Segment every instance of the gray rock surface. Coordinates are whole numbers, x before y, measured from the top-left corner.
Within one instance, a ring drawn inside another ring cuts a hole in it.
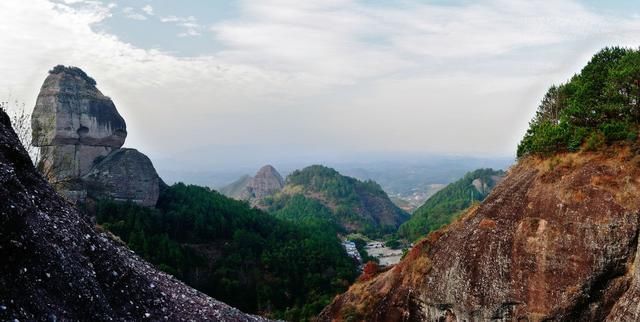
[[[33,144],[41,149],[41,166],[45,175],[61,194],[71,201],[84,201],[86,197],[97,198],[106,197],[118,200],[130,200],[146,206],[154,206],[158,198],[160,189],[164,184],[158,175],[150,160],[144,154],[132,149],[120,149],[127,135],[125,122],[109,97],[103,95],[96,87],[96,82],[79,68],[58,65],[50,71],[41,88],[32,116]]]
[[[150,159],[145,155],[134,149],[126,149],[124,148],[115,150],[101,160],[82,178],[86,185],[89,197],[98,198],[106,197],[118,201],[131,201],[146,206],[154,207],[158,199],[161,187],[166,186],[158,175]]]
[[[0,109],[0,204],[0,321],[256,321],[267,321],[261,317],[245,314],[182,283],[170,275],[162,273],[104,232],[98,231],[83,215],[57,194],[35,169],[10,126],[9,117]]]
[[[56,66],[49,74],[42,86],[36,102],[32,116],[33,142],[35,146],[43,147],[42,151],[46,162],[45,167],[55,167],[56,178],[65,178],[69,176],[78,177],[87,173],[93,164],[93,160],[97,157],[106,155],[123,145],[127,135],[125,122],[118,112],[110,98],[103,95],[95,86],[95,81],[78,68],[72,67]]]

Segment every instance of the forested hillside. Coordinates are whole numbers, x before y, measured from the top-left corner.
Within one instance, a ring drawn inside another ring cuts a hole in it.
[[[413,241],[425,236],[430,232],[450,223],[464,210],[470,206],[475,202],[482,201],[490,192],[505,174],[502,170],[484,169],[479,169],[468,173],[461,179],[446,186],[446,187],[435,194],[413,213],[412,217],[399,228],[398,235],[409,240]]]
[[[320,227],[316,218],[307,222],[299,221],[294,224],[249,207],[247,203],[230,199],[206,188],[181,184],[175,184],[162,193],[156,209],[138,206],[130,203],[98,202],[96,209],[98,224],[117,235],[132,249],[157,266],[204,292],[243,310],[289,320],[304,320],[314,315],[338,293],[344,291],[356,276],[356,265],[345,253],[333,229],[327,228],[324,224]],[[280,216],[287,216],[284,210]]]
[[[532,154],[548,154],[558,151],[596,150],[604,146],[615,142],[636,140],[640,121],[640,51],[617,47],[603,49],[597,53],[584,68],[567,82],[558,86],[552,86],[544,97],[528,130],[518,147],[517,154],[521,157]]]
[[[294,172],[287,177],[284,189],[279,193],[263,201],[265,207],[278,216],[296,221],[314,221],[321,220],[342,232],[361,232],[373,237],[394,232],[400,224],[408,218],[408,214],[394,205],[379,185],[373,181],[362,181],[342,175],[333,169],[318,165],[314,165]]]

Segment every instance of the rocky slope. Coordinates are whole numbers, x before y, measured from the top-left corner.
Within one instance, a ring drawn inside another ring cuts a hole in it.
[[[318,165],[314,165],[303,169],[295,171],[287,177],[285,186],[280,193],[264,200],[264,207],[273,212],[289,208],[290,204],[299,202],[297,195],[319,203],[325,208],[322,213],[330,212],[333,220],[347,232],[361,232],[367,234],[378,234],[394,232],[400,224],[407,220],[409,215],[393,204],[387,195],[378,184],[372,181],[362,181],[342,175],[333,169]]]
[[[104,321],[159,320],[182,321],[192,320],[235,321],[261,321],[265,319],[244,314],[193,289],[186,286],[172,277],[158,271],[123,246],[116,243],[106,234],[98,231],[89,223],[38,174],[10,126],[9,117],[0,110],[0,201],[0,300],[0,320],[37,320],[48,321],[65,320]]]
[[[164,186],[149,159],[143,154],[137,151],[128,149],[120,149],[124,143],[127,135],[125,122],[109,97],[103,95],[96,87],[96,82],[79,68],[58,65],[50,71],[41,88],[32,116],[33,144],[41,149],[40,167],[47,178],[70,201],[85,201],[87,195],[109,196],[121,200],[130,200],[148,206],[154,206],[158,198],[160,188]]]
[[[467,212],[461,219],[444,229],[433,233],[416,245],[397,266],[368,280],[357,283],[346,293],[337,297],[320,315],[319,321],[365,320],[370,321],[598,321],[636,321],[640,319],[640,273],[638,259],[638,237],[640,226],[640,158],[628,148],[617,148],[595,153],[563,154],[546,159],[531,157],[520,161],[482,204]]]
[[[221,192],[227,196],[235,199],[249,201],[252,206],[261,206],[261,201],[266,197],[271,196],[280,191],[281,191],[284,186],[284,180],[277,170],[272,165],[265,165],[252,177],[248,176],[244,176],[238,180],[221,189]]]

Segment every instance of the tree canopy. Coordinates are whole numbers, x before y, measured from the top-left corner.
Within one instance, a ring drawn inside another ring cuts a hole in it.
[[[210,189],[191,185],[175,184],[161,193],[156,210],[129,203],[118,203],[105,200],[99,201],[96,208],[98,224],[117,235],[132,249],[146,259],[198,289],[222,301],[251,313],[260,313],[276,318],[291,320],[306,320],[318,313],[336,294],[346,290],[357,274],[356,263],[345,253],[334,229],[317,218],[293,222],[284,220],[250,207],[247,203],[230,199]],[[291,215],[283,211],[279,216],[285,219]]]
[[[560,151],[596,150],[607,144],[626,141],[635,141],[640,123],[640,51],[618,47],[608,47],[595,54],[586,66],[566,83],[552,86],[543,98],[533,119],[524,137],[518,146],[517,153],[518,157],[534,154],[547,154]]]

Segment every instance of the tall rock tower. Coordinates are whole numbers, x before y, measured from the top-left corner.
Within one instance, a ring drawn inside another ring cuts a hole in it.
[[[79,68],[58,65],[51,70],[40,90],[32,116],[33,145],[40,148],[41,159],[39,166],[47,179],[64,195],[72,201],[83,201],[87,195],[97,197],[109,197],[120,200],[129,200],[151,206],[157,201],[159,188],[164,184],[157,174],[151,162],[144,154],[132,149],[120,149],[125,141],[127,134],[125,121],[118,112],[112,100],[97,89],[95,81]]]
[[[54,182],[67,181],[76,179],[87,173],[97,158],[106,156],[115,149],[119,148],[123,145],[127,135],[125,122],[109,97],[103,95],[96,87],[96,82],[80,69],[75,67],[65,67],[58,64],[49,74],[40,90],[32,116],[33,144],[41,148],[43,172]]]

